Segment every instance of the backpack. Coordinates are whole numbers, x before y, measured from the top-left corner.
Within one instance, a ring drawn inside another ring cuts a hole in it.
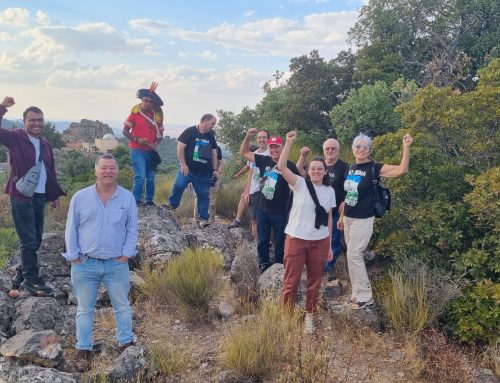
[[[391,194],[389,189],[384,187],[381,182],[380,177],[375,177],[375,163],[373,163],[372,170],[373,181],[374,189],[374,202],[375,218],[382,218],[386,211],[390,210],[391,206]]]
[[[34,193],[39,182],[40,175],[42,166],[42,156],[43,148],[40,144],[40,151],[38,159],[35,165],[27,171],[27,173],[16,181],[16,189],[23,195],[30,198],[32,197]]]

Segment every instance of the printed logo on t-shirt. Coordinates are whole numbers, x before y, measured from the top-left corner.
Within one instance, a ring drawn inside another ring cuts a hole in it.
[[[356,206],[358,199],[358,187],[362,179],[366,175],[366,171],[358,170],[350,170],[348,175],[344,184],[344,189],[347,193],[345,197],[345,203],[349,206]]]
[[[197,138],[195,142],[195,145],[193,153],[193,161],[199,162],[205,164],[211,159],[211,146],[209,141],[204,139]]]
[[[265,198],[269,200],[272,200],[274,195],[277,181],[280,174],[280,172],[275,168],[277,167],[269,168],[271,167],[266,167],[263,178],[265,178],[264,184],[261,189],[261,191]]]

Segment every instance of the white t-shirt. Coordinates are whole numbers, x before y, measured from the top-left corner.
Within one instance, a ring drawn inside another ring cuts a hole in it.
[[[293,193],[293,204],[290,213],[288,223],[285,229],[285,233],[293,237],[306,240],[320,240],[329,236],[328,227],[321,225],[319,229],[315,229],[315,205],[308,189],[304,178],[297,175],[295,186],[291,187]],[[333,187],[324,185],[314,186],[319,202],[323,206],[327,213],[336,206],[335,193]]]
[[[42,159],[42,165],[38,184],[35,190],[35,193],[45,193],[45,188],[47,180],[47,174],[45,165]],[[35,148],[35,163],[32,165],[34,166],[38,160],[40,153],[40,140],[33,137],[28,134],[28,136]]]
[[[254,162],[247,161],[247,166],[249,166],[251,173],[251,182],[249,190],[249,194],[253,194],[259,191],[259,182],[261,178],[260,171],[258,167],[256,166]],[[253,153],[261,155],[269,155],[269,153],[268,149],[267,149],[263,151],[260,149],[256,149]]]

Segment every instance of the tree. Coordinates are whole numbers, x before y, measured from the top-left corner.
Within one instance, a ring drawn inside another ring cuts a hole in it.
[[[50,142],[53,148],[59,148],[59,149],[65,146],[65,144],[63,140],[62,139],[62,134],[58,132],[57,131],[54,123],[48,122],[46,123],[45,123],[43,132],[42,136]]]
[[[239,153],[239,149],[242,141],[248,129],[252,127],[257,127],[257,116],[255,110],[248,107],[245,107],[239,114],[235,114],[234,112],[222,110],[217,110],[219,130],[217,128],[217,140],[224,144],[231,153],[235,154]]]
[[[330,117],[333,129],[341,142],[347,144],[358,134],[362,132],[372,136],[376,136],[395,131],[400,127],[400,119],[398,114],[393,110],[398,104],[411,98],[418,88],[414,82],[407,82],[401,79],[389,86],[384,82],[378,81],[373,85],[365,85],[358,89],[352,89],[344,103],[334,106],[330,113]]]

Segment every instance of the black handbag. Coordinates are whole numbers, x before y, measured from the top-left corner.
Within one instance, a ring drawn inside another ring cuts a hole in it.
[[[149,166],[150,170],[156,171],[158,166],[160,165],[162,161],[160,156],[158,152],[156,150],[152,150],[150,155]]]
[[[384,187],[381,183],[380,177],[375,177],[375,165],[373,162],[372,170],[374,190],[374,201],[375,217],[379,218],[383,217],[386,211],[390,210],[391,206],[391,194],[389,189]]]

